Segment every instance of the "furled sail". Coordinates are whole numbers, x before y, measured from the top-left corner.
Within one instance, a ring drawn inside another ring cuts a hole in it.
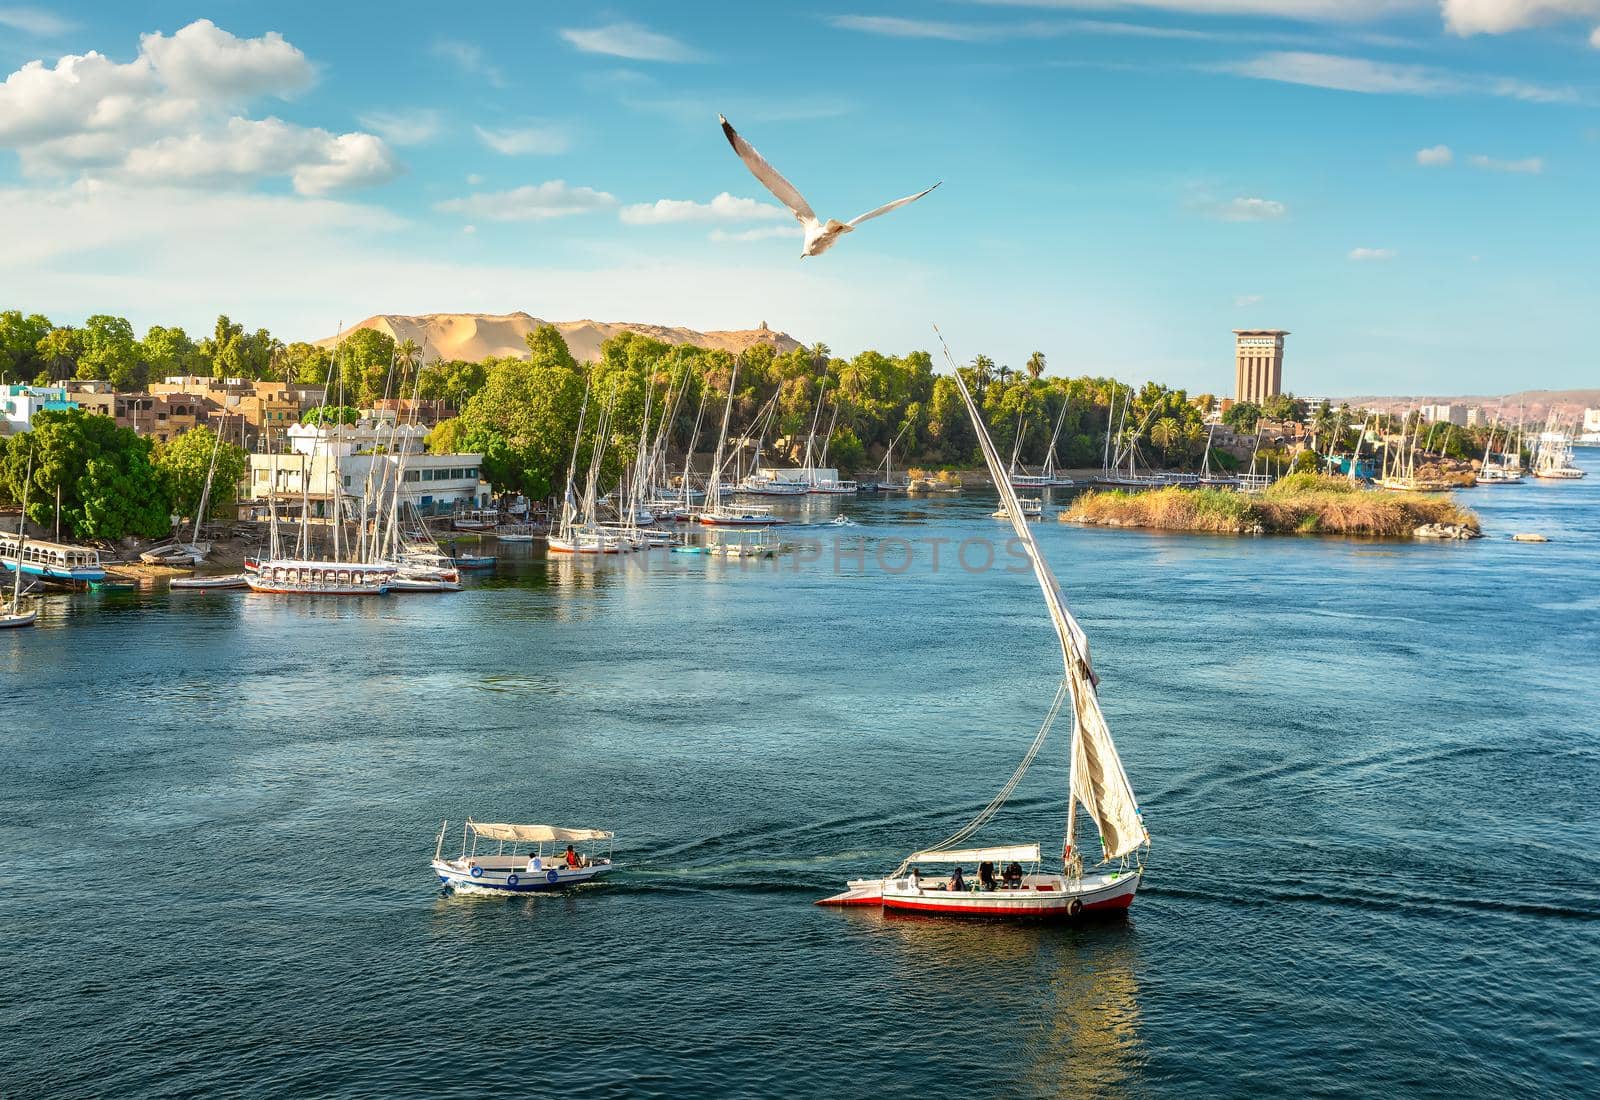
[[[1066,606],[1056,578],[1040,552],[1015,491],[959,369],[954,377],[1009,521],[1034,570],[1059,639],[1074,708],[1073,763],[1073,795],[1098,826],[1105,860],[1118,859],[1149,842],[1134,796],[1097,699],[1087,637]]]

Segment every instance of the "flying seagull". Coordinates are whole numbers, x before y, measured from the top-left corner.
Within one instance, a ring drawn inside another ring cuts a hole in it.
[[[938,187],[939,183],[921,192],[888,203],[844,223],[831,219],[824,223],[820,221],[808,203],[793,185],[772,167],[747,141],[736,132],[725,117],[718,115],[722,129],[733,149],[757,179],[792,212],[804,229],[804,242],[801,257],[818,256],[833,246],[843,234],[851,232],[861,223],[880,216],[919,199]]]

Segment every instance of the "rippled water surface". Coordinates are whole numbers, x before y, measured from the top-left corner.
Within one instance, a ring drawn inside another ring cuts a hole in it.
[[[948,833],[988,801],[1018,762],[1053,693],[1059,662],[1030,577],[954,565],[962,539],[1003,535],[985,498],[814,501],[782,537],[825,540],[818,561],[792,554],[763,569],[680,555],[640,567],[545,562],[540,548],[507,548],[496,576],[458,595],[326,603],[218,593],[52,596],[37,630],[0,633],[0,1094],[9,1097],[644,1095],[1583,1095],[1600,1081],[1600,454],[1579,452],[1596,475],[1581,483],[1472,490],[1490,537],[1472,544],[1213,538],[1039,525],[1040,538],[1094,644],[1106,709],[1154,837],[1147,882],[1128,920],[1051,929],[894,919],[810,903]],[[615,827],[622,869],[604,886],[517,900],[441,898],[426,866],[441,820],[467,816]],[[1059,843],[1064,739],[1056,740],[987,837]],[[1551,535],[1545,546],[1509,542],[1519,529]],[[821,526],[841,510],[859,527]]]

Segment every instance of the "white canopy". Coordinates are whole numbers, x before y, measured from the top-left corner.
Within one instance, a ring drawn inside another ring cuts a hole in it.
[[[477,835],[490,840],[520,842],[559,842],[570,843],[614,838],[614,832],[591,829],[576,829],[534,824],[477,823],[469,820],[466,825]]]
[[[965,863],[1000,862],[1038,863],[1040,856],[1040,848],[1038,844],[980,848],[919,851],[909,856],[907,862],[948,863],[961,864]]]

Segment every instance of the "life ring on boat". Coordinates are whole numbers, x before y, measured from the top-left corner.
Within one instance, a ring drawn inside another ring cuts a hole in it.
[[[507,876],[506,883],[509,887],[514,887],[518,885],[519,880],[518,876],[514,871]]]
[[[1077,916],[1082,912],[1083,906],[1082,901],[1077,898],[1073,898],[1068,902],[1067,909],[1068,916]]]
[[[475,864],[472,864],[470,868],[470,873],[471,877],[477,878],[482,876],[483,871],[482,867]]]
[[[551,884],[558,883],[559,875],[556,869],[551,869],[547,874],[547,881]]]

